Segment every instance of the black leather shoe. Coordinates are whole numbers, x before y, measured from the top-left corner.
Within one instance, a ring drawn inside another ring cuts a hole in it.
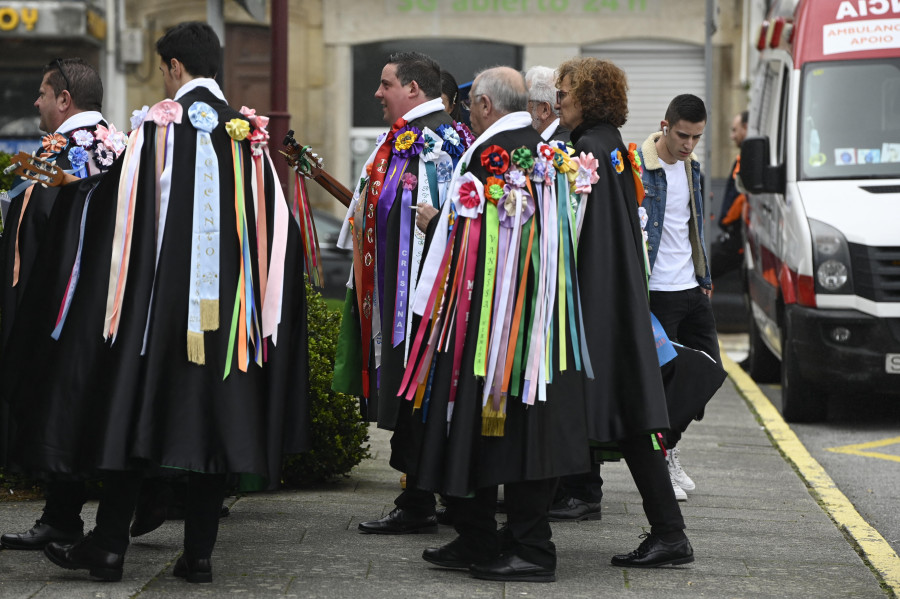
[[[436,510],[436,523],[443,525],[453,525],[453,519],[451,511],[445,507],[441,507]]]
[[[190,558],[183,555],[177,560],[173,570],[174,576],[182,578],[191,583],[212,583],[212,575],[211,560],[208,558]]]
[[[435,515],[425,517],[413,516],[407,511],[398,507],[393,510],[385,517],[379,520],[363,522],[358,525],[359,532],[373,534],[402,534],[425,533],[435,533],[439,530]]]
[[[506,553],[491,561],[479,564],[473,564],[469,569],[473,577],[486,580],[513,582],[556,582],[555,569],[548,569],[523,559],[512,553]]]
[[[52,542],[57,542],[63,544],[75,543],[83,537],[83,531],[71,532],[63,531],[38,520],[30,530],[22,533],[11,533],[3,534],[0,538],[0,545],[6,549],[21,550],[40,550]]]
[[[57,565],[70,570],[87,569],[92,577],[109,582],[117,582],[122,579],[124,559],[124,555],[106,551],[95,546],[92,542],[90,534],[74,544],[63,544],[52,542],[44,548],[44,553],[51,561]]]
[[[551,522],[560,522],[594,520],[600,520],[602,516],[601,511],[601,502],[596,503],[588,502],[573,497],[569,496],[553,504],[548,513],[548,520]]]
[[[652,534],[643,534],[644,540],[637,549],[626,555],[615,555],[610,562],[615,566],[651,568],[666,565],[677,565],[690,563],[694,561],[692,546],[686,536],[680,540],[670,543],[663,542],[659,537]]]
[[[424,550],[422,556],[424,560],[432,564],[445,568],[466,570],[473,564],[489,561],[495,557],[496,553],[492,554],[474,553],[470,551],[457,539],[445,545],[437,548],[429,548]]]

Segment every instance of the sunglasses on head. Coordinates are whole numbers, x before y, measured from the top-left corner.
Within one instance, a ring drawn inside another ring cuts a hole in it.
[[[62,59],[56,58],[54,60],[54,64],[63,78],[65,83],[65,90],[69,90],[70,86],[70,83],[63,67]]]

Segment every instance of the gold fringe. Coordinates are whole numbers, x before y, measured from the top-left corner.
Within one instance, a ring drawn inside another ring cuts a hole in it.
[[[198,333],[188,330],[187,339],[188,360],[201,366],[205,364],[205,357],[204,338],[202,333]]]
[[[493,410],[493,401],[489,398],[488,403],[483,407],[482,414],[482,436],[487,436],[500,437],[504,436],[506,415],[505,411],[506,405],[506,397],[502,397],[499,410]]]
[[[219,300],[200,300],[201,318],[201,330],[206,331],[213,331],[219,328]]]

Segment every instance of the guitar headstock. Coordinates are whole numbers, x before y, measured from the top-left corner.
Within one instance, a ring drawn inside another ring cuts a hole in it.
[[[13,173],[21,177],[41,183],[48,187],[59,186],[66,182],[66,173],[58,166],[54,163],[22,151],[10,158],[10,166],[5,169],[4,173]]]
[[[301,175],[308,178],[315,178],[321,175],[323,167],[323,162],[322,158],[312,151],[310,146],[301,146],[293,137],[294,131],[290,130],[285,137],[284,142],[285,149],[279,152],[286,158],[289,165]]]

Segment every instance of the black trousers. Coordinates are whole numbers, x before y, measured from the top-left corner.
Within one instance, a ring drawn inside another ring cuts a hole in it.
[[[687,347],[705,352],[720,365],[721,360],[715,320],[710,300],[699,286],[691,289],[679,291],[650,291],[649,296],[650,309],[662,325],[669,339]],[[666,435],[666,448],[674,448],[682,435],[681,431],[671,430]]]
[[[556,548],[551,540],[552,532],[547,516],[554,494],[557,478],[535,481],[526,481],[504,484],[504,502],[507,514],[507,530],[513,546],[509,549],[521,558],[549,569],[556,569]],[[461,542],[471,555],[489,558],[500,552],[500,540],[497,535],[497,525],[495,517],[498,487],[494,486],[477,490],[472,498],[445,498],[454,514],[454,526]]]
[[[554,503],[570,497],[589,503],[600,503],[603,496],[602,486],[603,482],[600,472],[600,463],[596,462],[592,461],[591,470],[588,472],[562,477],[559,479],[559,483],[555,496]]]
[[[188,488],[185,517],[184,540],[185,556],[201,559],[210,557],[217,538],[220,513],[226,486],[226,475],[190,472],[188,478]],[[125,554],[129,541],[129,528],[140,491],[142,478],[138,472],[109,472],[103,479],[103,491],[99,505],[93,539],[97,546],[112,553]]]
[[[676,499],[670,479],[666,460],[661,451],[654,449],[649,434],[641,434],[627,439],[619,440],[618,444],[635,483],[641,495],[645,514],[651,526],[651,532],[656,535],[666,537],[667,533],[676,533],[685,529],[685,523]]]
[[[49,481],[45,486],[45,504],[40,522],[67,532],[81,531],[84,524],[80,516],[83,506],[87,499],[85,482],[80,481]]]

